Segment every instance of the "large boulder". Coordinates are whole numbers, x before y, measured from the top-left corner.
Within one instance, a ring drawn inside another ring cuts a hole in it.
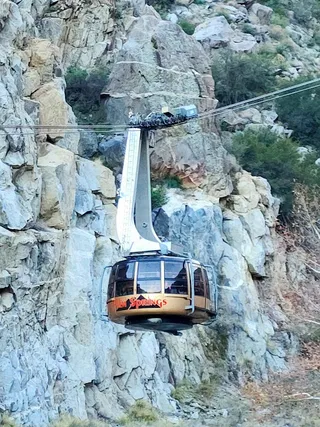
[[[250,34],[244,33],[238,30],[233,30],[232,28],[224,16],[216,16],[206,20],[196,27],[193,37],[203,45],[205,49],[209,52],[213,49],[221,47],[228,47],[237,52],[251,52],[257,43],[255,38]]]
[[[25,227],[33,218],[32,209],[30,203],[26,202],[12,182],[12,173],[9,166],[0,161],[0,226],[4,226],[14,230],[19,230]]]
[[[99,148],[98,146],[99,151],[104,157],[105,162],[106,166],[114,171],[115,175],[121,171],[123,165],[126,143],[124,135],[113,135],[115,136],[107,137],[103,138],[99,143]]]
[[[77,164],[77,169],[78,173],[86,182],[87,187],[92,193],[100,195],[102,200],[105,204],[113,203],[115,196],[115,180],[112,171],[103,165],[101,161],[98,159],[94,162],[84,159],[78,159]]]
[[[81,130],[80,131],[80,138],[78,148],[78,153],[81,157],[90,158],[94,156],[97,152],[98,148],[98,140],[96,132],[87,129],[83,129]]]
[[[29,65],[32,69],[37,71],[40,77],[41,83],[46,83],[51,81],[54,75],[54,69],[55,65],[59,64],[60,60],[60,55],[59,48],[53,44],[52,44],[50,40],[36,38],[31,40],[28,49],[30,52],[30,61]]]
[[[270,24],[271,18],[273,11],[273,9],[267,6],[259,4],[260,3],[254,3],[251,7],[249,11],[249,18],[251,22],[255,24],[268,25]]]
[[[51,144],[46,144],[41,150],[38,163],[42,173],[43,186],[42,189],[40,214],[42,219],[50,226],[60,229],[65,229],[69,226],[75,202],[76,172],[75,156],[71,152]]]
[[[195,30],[194,35],[195,39],[203,44],[209,45],[210,48],[214,48],[223,47],[227,46],[234,32],[233,30],[224,16],[217,16],[207,20],[203,23],[197,26]]]
[[[50,126],[46,130],[49,137],[54,140],[58,138],[63,138],[65,134],[65,130],[60,126],[66,126],[68,123],[68,107],[65,101],[64,93],[64,89],[62,85],[62,81],[58,78],[53,81],[45,84],[38,90],[32,94],[32,99],[40,103],[40,112],[39,116],[40,122],[39,124],[43,126]]]

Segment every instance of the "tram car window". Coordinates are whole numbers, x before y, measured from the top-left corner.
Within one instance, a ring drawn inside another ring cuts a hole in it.
[[[175,294],[179,294],[188,295],[188,285],[186,268],[184,266],[184,262],[170,261],[165,262],[165,293]]]
[[[197,107],[194,105],[190,105],[186,106],[182,106],[174,109],[174,113],[177,115],[183,116],[187,118],[188,119],[192,118],[197,117],[198,113],[197,111]]]
[[[122,263],[118,265],[118,268],[116,278],[116,289],[115,296],[121,296],[132,295],[134,292],[134,269],[135,263],[131,262],[129,263]]]
[[[137,289],[137,293],[161,293],[161,270],[160,261],[140,261],[138,266]]]
[[[116,279],[116,274],[118,266],[117,264],[113,266],[110,274],[108,290],[108,300],[115,297],[114,296]]]
[[[210,287],[208,275],[206,269],[203,268],[202,271],[204,279],[205,287],[205,294],[206,298],[210,299]]]
[[[203,278],[202,274],[202,270],[201,267],[194,265],[193,264],[194,272],[194,285],[195,295],[198,296],[205,296],[205,287]]]

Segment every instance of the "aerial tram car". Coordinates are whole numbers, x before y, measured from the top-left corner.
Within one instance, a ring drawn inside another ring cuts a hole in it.
[[[150,126],[142,126],[142,121],[139,126],[129,128],[118,204],[117,219],[117,231],[122,250],[126,253],[125,257],[110,268],[107,295],[107,312],[110,320],[133,330],[163,331],[179,336],[183,330],[190,329],[194,325],[212,321],[216,314],[217,308],[217,291],[216,284],[209,281],[208,272],[212,268],[205,266],[184,253],[169,242],[162,242],[156,234],[152,222],[149,148],[148,139],[148,130],[155,126],[154,117],[150,118]],[[195,106],[180,107],[180,111],[190,111],[196,109],[190,116],[194,117],[197,111]]]

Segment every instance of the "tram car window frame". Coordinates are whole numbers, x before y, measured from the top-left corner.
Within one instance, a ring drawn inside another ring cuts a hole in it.
[[[202,267],[202,271],[204,279],[205,289],[205,297],[210,300],[211,299],[210,282],[207,271],[206,269]]]
[[[116,275],[118,267],[118,264],[115,264],[112,268],[110,273],[108,285],[107,297],[107,301],[114,298],[115,296],[115,295]]]
[[[138,265],[136,283],[136,288],[137,294],[145,294],[162,293],[162,273],[161,275],[162,270],[161,261],[159,260],[139,260]],[[148,282],[157,284],[158,286],[157,290],[153,290],[145,289],[141,286],[145,287]],[[151,264],[155,265],[158,264],[156,269],[155,266],[153,271],[148,270]],[[154,272],[157,274],[153,276],[149,274]],[[143,270],[142,266],[145,267],[147,266],[147,269]]]
[[[186,262],[181,260],[167,260],[164,264],[164,293],[173,296],[188,296],[190,291],[189,288],[189,273]],[[174,278],[170,276],[166,268],[170,264],[176,264],[176,265],[180,264],[181,267],[178,273]],[[177,282],[175,288],[176,292],[172,292],[172,285]],[[169,289],[167,286],[167,282],[172,282]],[[183,269],[185,273],[181,273]],[[178,286],[178,283],[180,283],[180,286]],[[180,275],[183,274],[183,277]],[[181,285],[183,282],[183,286]],[[170,293],[169,291],[170,288]]]
[[[115,284],[115,297],[120,297],[124,296],[133,295],[135,290],[134,288],[135,276],[135,262],[124,262],[118,264],[117,269]],[[127,268],[126,274],[124,275],[119,275],[121,268],[125,268],[123,267]],[[123,292],[123,288],[128,285],[130,286],[130,281],[131,283],[131,287],[128,288],[127,292]],[[130,275],[128,277],[127,275],[130,271]]]
[[[201,266],[202,265],[199,265],[193,264],[194,285],[194,288],[195,296],[204,297],[206,297],[205,292],[205,281],[203,276],[203,272]]]

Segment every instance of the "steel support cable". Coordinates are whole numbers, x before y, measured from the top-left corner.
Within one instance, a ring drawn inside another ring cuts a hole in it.
[[[23,129],[19,132],[8,132],[4,129],[0,129],[0,136],[4,136],[8,135],[13,136],[44,136],[48,134],[48,132],[43,131],[37,132],[36,129],[31,132],[24,132]],[[56,131],[57,132],[50,132],[50,136],[61,136],[61,140],[62,139],[66,137],[71,134],[75,134],[79,132],[80,131],[73,130],[67,131],[69,130],[65,130],[65,135],[62,137],[60,132]],[[110,129],[111,130],[108,130],[96,131],[100,134],[106,134],[106,135],[110,134],[115,135],[113,134],[117,133]],[[85,132],[92,132],[96,132],[93,130],[88,130]],[[123,132],[124,131],[128,128],[123,128]]]
[[[307,87],[293,92],[285,93],[281,95],[275,96],[269,99],[263,99],[254,103],[248,101],[241,101],[240,105],[233,104],[229,106],[221,107],[221,109],[212,110],[213,112],[204,113],[196,118],[188,120],[188,122],[194,122],[206,119],[207,118],[219,116],[229,110],[240,110],[243,108],[249,108],[263,103],[270,102],[288,96],[299,93],[316,88],[320,87],[320,84],[311,87]],[[31,136],[35,136],[35,131],[28,133],[23,132],[11,133],[6,132],[4,129],[0,129],[0,136],[2,131],[6,134],[15,135]],[[101,134],[115,134],[114,130],[110,129],[111,130],[96,130]],[[76,130],[68,132],[68,134],[77,133],[83,128]],[[169,127],[173,127],[180,126],[186,123],[178,123]],[[37,136],[48,134],[45,131],[37,133]],[[93,129],[84,129],[85,132],[94,131]],[[58,135],[61,133],[57,133],[50,132],[50,135]],[[122,127],[122,130],[124,131],[129,128]],[[237,105],[234,108],[233,105]],[[16,129],[20,127],[17,126]],[[27,128],[30,129],[30,127]]]
[[[228,110],[235,110],[243,108],[246,108],[263,103],[272,101],[280,98],[316,88],[320,86],[320,78],[318,78],[307,82],[305,82],[275,91],[270,93],[239,102],[200,114],[197,118],[188,120],[188,122],[192,122],[219,115]],[[114,133],[113,131],[127,130],[127,125],[83,125],[79,124],[80,125],[13,125],[2,125],[0,130],[8,134],[4,129],[33,129],[37,130],[46,129],[46,130],[53,129],[58,129],[65,130],[74,129],[74,132],[68,132],[71,133],[76,133],[81,130],[86,131],[96,131],[101,133],[105,133],[105,131],[110,130],[110,133]],[[182,125],[178,123],[170,127]],[[309,86],[315,83],[319,83],[318,85]],[[302,87],[304,89],[295,90]],[[15,135],[14,133],[10,133],[11,135]],[[34,133],[30,133],[30,135],[34,135]],[[20,136],[20,133],[16,134]],[[25,132],[24,135],[28,135]]]
[[[200,116],[196,119],[191,119],[194,120],[200,120],[205,119],[210,117],[214,117],[222,114],[229,110],[239,110],[245,108],[250,108],[250,107],[264,103],[271,102],[277,99],[292,95],[319,87],[320,87],[320,84],[309,87],[296,91],[275,96],[269,99],[266,99],[255,102],[254,103],[246,101],[247,102],[243,105],[239,105],[234,107],[230,106],[228,106],[228,108],[221,107],[224,109],[223,110],[217,109],[216,111],[215,109],[213,113],[208,114],[204,114]]]
[[[83,125],[80,124],[76,125],[1,125],[2,127],[9,128],[21,128],[48,129],[62,129],[62,130],[66,129],[91,130],[96,128],[101,129],[99,128],[106,129],[126,129],[126,125],[106,125],[102,124],[96,125]]]
[[[312,84],[316,83],[320,83],[320,78],[317,78],[312,80],[294,85],[275,91],[246,100],[235,103],[230,105],[224,106],[214,110],[215,112],[219,111],[223,111],[231,108],[234,109],[235,107],[244,105],[250,102],[258,101],[259,100],[263,100],[269,97],[274,97],[274,96],[282,93],[289,92],[292,90],[298,89],[301,87],[305,87]],[[199,115],[200,117],[207,114],[208,113],[203,113]],[[308,86],[305,90],[310,89]]]
[[[194,122],[206,119],[207,118],[219,116],[229,110],[240,110],[244,108],[250,108],[257,105],[268,102],[271,102],[277,99],[292,95],[316,88],[320,87],[320,84],[311,87],[307,87],[296,91],[282,94],[283,95],[274,96],[271,98],[263,99],[253,103],[249,100],[245,101],[241,101],[241,103],[233,104],[229,106],[222,107],[211,112],[204,113],[196,118],[187,121],[190,122]],[[0,136],[2,131],[6,134],[15,135],[31,136],[35,136],[35,131],[28,133],[23,132],[11,133],[6,132],[4,129],[0,129]],[[96,131],[102,134],[115,134],[114,130],[110,129],[111,130],[98,130]],[[68,134],[74,133],[78,133],[83,128],[76,130],[68,132]],[[49,132],[38,132],[36,136],[45,135]],[[186,123],[178,123],[169,127],[173,127],[180,126]],[[94,131],[93,129],[84,129],[85,132]],[[50,132],[50,135],[58,135],[61,133],[57,133]],[[121,131],[122,129],[124,132],[127,128],[122,127]],[[15,129],[21,128],[22,127],[16,126]],[[29,129],[33,127],[27,127]],[[42,127],[46,128],[45,126]],[[68,129],[65,130],[68,131]]]

